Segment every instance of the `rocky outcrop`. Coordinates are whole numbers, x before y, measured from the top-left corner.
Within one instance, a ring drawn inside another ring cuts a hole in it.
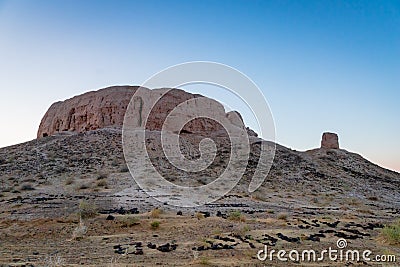
[[[42,119],[36,136],[40,138],[63,132],[83,132],[111,126],[122,126],[127,108],[133,96],[138,89],[138,86],[114,86],[96,91],[88,92],[61,102],[57,102],[50,106]],[[167,117],[179,104],[192,99],[193,108],[201,110],[206,108],[212,111],[211,113],[217,117],[226,117],[232,126],[244,128],[243,120],[239,113],[234,111],[226,113],[222,104],[214,100],[208,99],[208,106],[202,106],[203,101],[196,101],[201,95],[192,94],[178,89],[145,89],[143,94],[139,97],[135,97],[132,103],[133,107],[132,114],[136,124],[143,126],[150,130],[161,130]],[[222,126],[214,121],[207,118],[199,118],[186,123],[182,130],[187,133],[194,133],[198,134],[207,133],[218,133],[224,130]],[[145,122],[142,116],[143,110],[148,109],[151,101],[157,98],[163,95],[152,108],[148,118]]]
[[[334,133],[325,132],[324,134],[323,132],[321,143],[321,148],[328,149],[339,149],[338,135]]]
[[[115,125],[122,125],[126,109],[132,96],[138,87],[122,86],[116,86],[103,89],[96,91],[88,92],[70,99],[52,104],[42,119],[37,134],[38,138],[49,136],[56,133],[68,131],[77,132],[82,132]]]

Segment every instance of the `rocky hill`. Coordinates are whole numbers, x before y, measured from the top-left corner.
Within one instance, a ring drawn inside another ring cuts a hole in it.
[[[125,110],[136,87],[114,87],[87,93],[52,105],[42,119],[36,140],[0,149],[0,239],[3,243],[0,253],[0,263],[21,262],[38,263],[53,252],[54,246],[58,246],[58,255],[70,264],[103,264],[126,252],[126,257],[118,258],[119,262],[151,266],[170,260],[181,266],[201,264],[196,256],[187,255],[187,251],[201,251],[216,244],[215,251],[222,250],[218,257],[208,255],[218,265],[232,264],[232,258],[246,266],[258,266],[259,262],[245,253],[253,253],[265,243],[276,245],[310,244],[317,239],[326,246],[342,235],[359,246],[376,246],[377,230],[400,215],[400,174],[377,166],[359,155],[340,149],[337,135],[330,133],[323,134],[320,148],[302,152],[293,150],[277,144],[272,169],[257,192],[249,193],[247,189],[259,157],[261,140],[251,143],[251,152],[243,178],[229,194],[216,202],[196,208],[178,208],[165,205],[148,196],[136,184],[130,174],[124,159],[122,145],[122,125]],[[220,126],[204,119],[188,125],[181,133],[182,152],[191,159],[199,156],[198,141],[206,136],[216,140],[217,154],[209,168],[199,173],[183,173],[172,166],[162,152],[159,136],[163,119],[173,106],[198,96],[174,89],[160,105],[147,126],[151,133],[148,137],[149,156],[157,169],[173,183],[196,186],[207,184],[217,177],[224,169],[229,156],[229,143],[225,136],[220,134]],[[92,204],[101,215],[86,222],[89,231],[82,241],[73,240],[68,242],[79,222],[76,216],[83,200]],[[235,127],[245,127],[239,114],[226,113],[221,105],[215,101],[212,107],[218,115],[227,117]],[[163,227],[156,233],[148,226],[157,217]],[[132,239],[144,243],[158,242],[155,250],[149,246],[142,249]],[[208,238],[208,243],[197,240],[199,235]],[[158,206],[164,215],[152,214]],[[244,220],[241,216],[247,217],[246,225],[249,229],[244,231]],[[149,90],[149,98],[160,92]],[[176,254],[163,254],[162,249]],[[256,134],[247,129],[252,137]],[[19,249],[14,244],[22,244]],[[172,194],[170,198],[180,197]]]

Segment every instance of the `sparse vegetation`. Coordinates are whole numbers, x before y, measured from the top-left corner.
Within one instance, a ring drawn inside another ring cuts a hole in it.
[[[385,241],[391,245],[400,245],[400,220],[398,220],[398,221],[390,225],[384,227],[381,231],[382,236],[384,237]]]
[[[93,203],[88,202],[83,200],[83,201],[80,202],[79,207],[79,214],[81,219],[87,219],[96,217],[98,214],[98,210],[97,206]]]
[[[241,236],[245,236],[247,232],[249,232],[251,230],[249,225],[245,224],[244,226],[238,229],[234,230],[234,234]]]
[[[81,240],[87,232],[87,227],[84,223],[83,220],[80,220],[79,225],[73,230],[72,237],[73,240]]]
[[[162,212],[162,210],[158,208],[156,208],[152,210],[150,214],[151,217],[154,218],[159,218]]]
[[[65,181],[65,185],[70,185],[74,183],[74,181],[75,181],[73,177],[68,177]]]
[[[348,198],[347,201],[348,204],[354,206],[359,206],[361,204],[359,199],[355,198]]]
[[[134,217],[126,215],[121,217],[120,216],[119,220],[121,223],[121,227],[131,227],[139,224],[139,219],[136,217]]]
[[[374,214],[374,213],[370,208],[366,207],[365,208],[359,209],[357,209],[358,212],[366,214]]]
[[[196,218],[200,220],[200,219],[204,219],[205,217],[203,213],[199,212],[196,213]]]
[[[281,220],[285,220],[286,221],[288,217],[287,213],[279,213],[277,216],[278,219]]]
[[[106,179],[102,179],[98,181],[97,184],[98,187],[106,187],[107,186],[107,182]]]
[[[158,221],[153,221],[153,223],[152,221],[150,225],[152,229],[158,229],[160,225],[160,222]]]
[[[222,234],[222,232],[220,228],[216,228],[218,229],[214,229],[212,233],[214,235],[218,235]]]
[[[209,258],[205,257],[201,257],[199,260],[199,264],[202,265],[209,265],[211,264]]]
[[[242,222],[246,221],[246,217],[239,211],[234,211],[230,213],[228,219],[234,221],[238,221]]]
[[[245,233],[246,232],[250,231],[250,227],[248,225],[244,225],[242,229]]]

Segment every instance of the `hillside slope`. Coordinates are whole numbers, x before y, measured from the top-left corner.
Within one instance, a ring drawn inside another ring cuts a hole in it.
[[[30,217],[45,217],[62,212],[70,212],[77,208],[77,202],[82,196],[94,198],[105,205],[104,209],[109,209],[132,206],[144,210],[161,204],[139,190],[130,197],[147,200],[139,204],[126,197],[121,199],[121,194],[131,194],[130,190],[137,187],[126,166],[123,155],[120,128],[106,128],[77,134],[64,134],[52,136],[0,149],[1,204],[1,216],[17,216],[26,214]],[[254,193],[249,194],[247,189],[251,174],[257,163],[260,144],[253,144],[248,166],[248,171],[231,193],[241,198],[226,198],[219,201],[233,203],[249,202],[249,208],[257,209],[262,205],[266,210],[269,205],[287,207],[326,208],[330,207],[337,208],[347,206],[352,202],[358,202],[365,210],[376,211],[400,211],[400,174],[380,167],[353,153],[340,149],[316,149],[303,152],[296,151],[277,145],[274,163],[268,176],[261,187]],[[213,177],[221,173],[225,161],[229,159],[228,152],[219,154],[215,161],[219,162],[200,176],[195,173],[190,177],[182,176],[167,164],[157,148],[157,153],[149,154],[162,173],[173,182],[180,184],[200,185],[212,181]],[[29,203],[41,206],[47,205],[48,209],[31,209]],[[156,147],[161,146],[154,140],[149,145]],[[24,203],[16,209],[11,207],[16,203]],[[186,146],[190,145],[191,139],[187,139]]]

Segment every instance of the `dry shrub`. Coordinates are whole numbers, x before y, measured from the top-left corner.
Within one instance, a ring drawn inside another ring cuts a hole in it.
[[[80,202],[79,207],[79,215],[81,219],[87,219],[96,217],[98,214],[98,209],[97,207],[94,203],[90,203],[84,200]]]
[[[162,213],[162,210],[158,208],[156,208],[152,210],[150,214],[151,217],[154,218],[159,218]]]
[[[242,222],[246,221],[246,217],[239,211],[234,211],[230,213],[228,219],[234,221],[238,221]]]

